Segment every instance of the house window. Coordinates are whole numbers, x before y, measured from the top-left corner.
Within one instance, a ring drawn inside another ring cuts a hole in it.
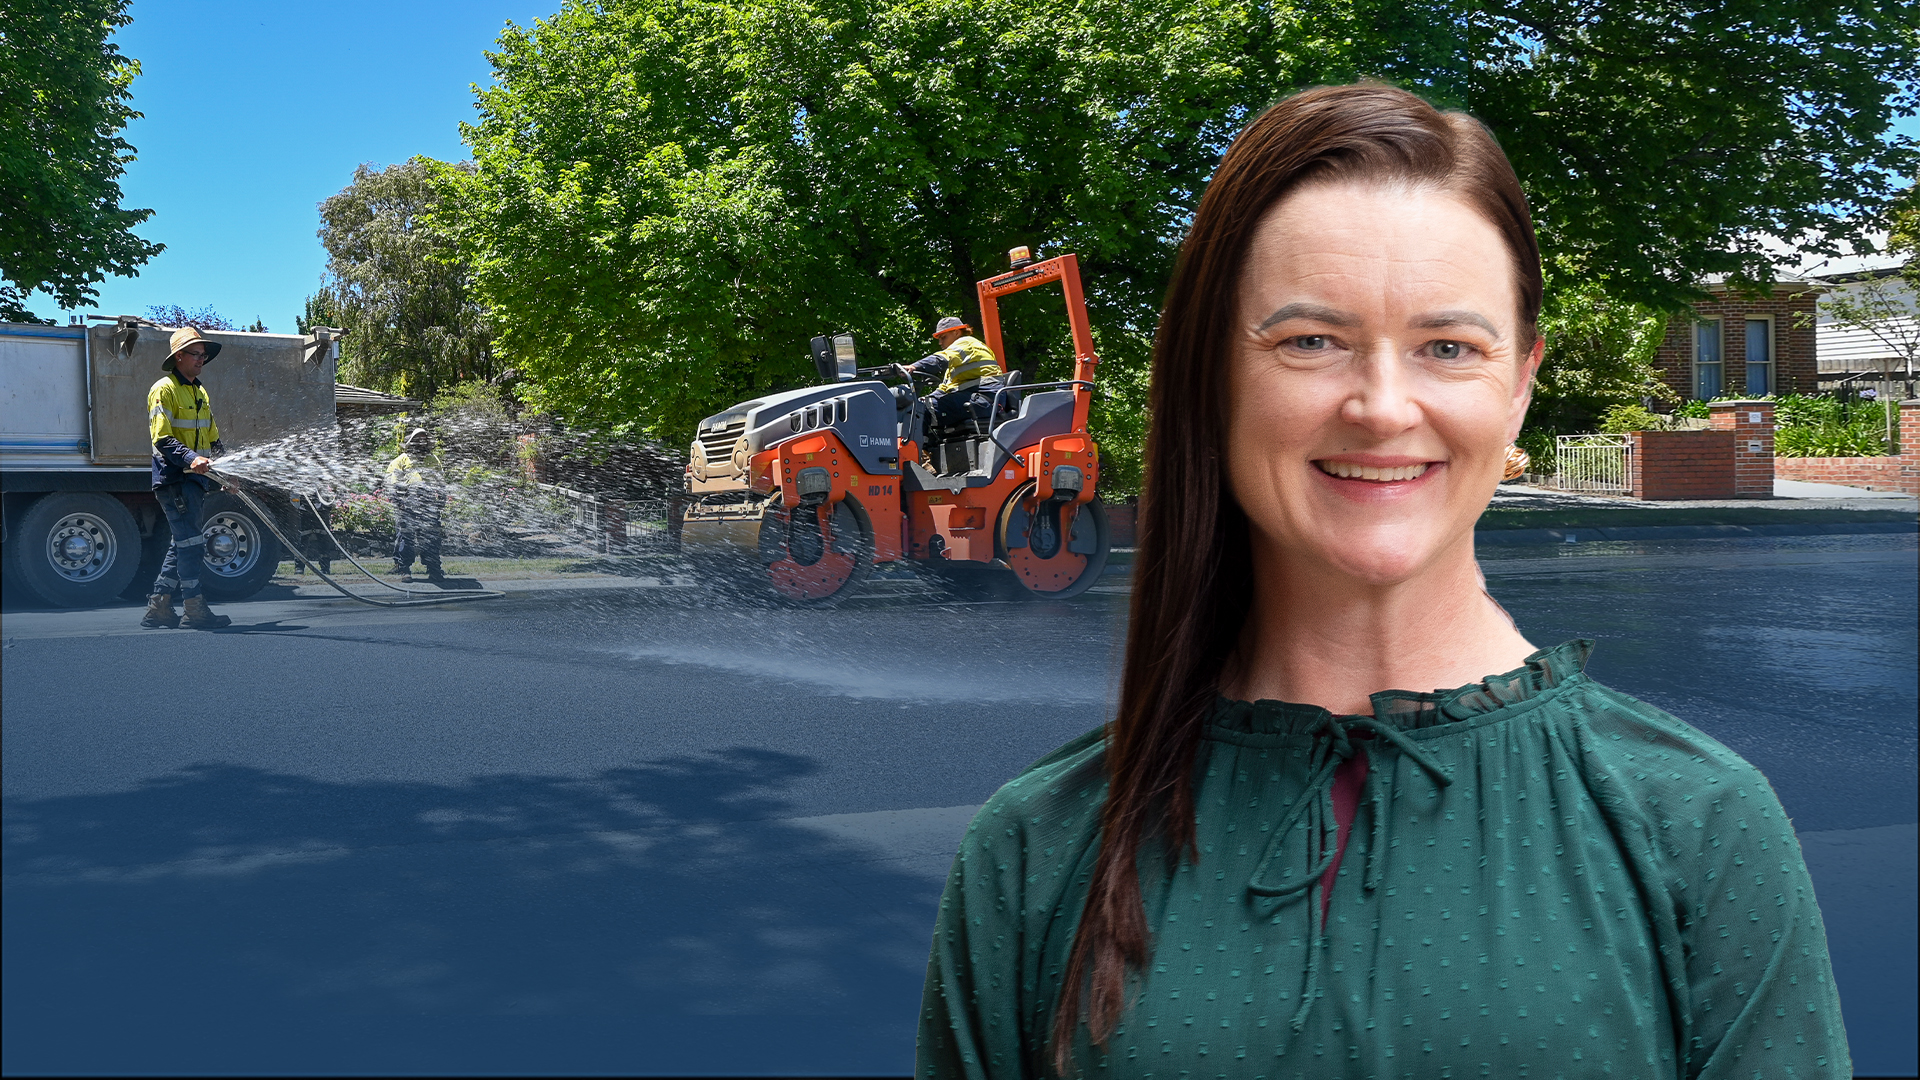
[[[1717,319],[1699,320],[1694,325],[1694,397],[1700,400],[1710,400],[1721,396],[1724,387],[1721,321]]]
[[[1758,397],[1773,393],[1774,383],[1772,339],[1772,320],[1768,318],[1747,318],[1746,323],[1745,346],[1746,365],[1745,370],[1745,392],[1747,396]]]

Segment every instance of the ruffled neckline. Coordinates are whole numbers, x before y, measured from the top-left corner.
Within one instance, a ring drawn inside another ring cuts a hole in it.
[[[1386,690],[1371,695],[1373,720],[1400,730],[1417,730],[1470,720],[1514,706],[1543,695],[1582,674],[1593,647],[1592,640],[1577,639],[1531,653],[1519,668],[1456,688],[1423,693],[1403,690]],[[1219,697],[1209,724],[1214,731],[1243,735],[1303,735],[1319,729],[1335,715],[1323,707],[1266,699],[1249,702]]]

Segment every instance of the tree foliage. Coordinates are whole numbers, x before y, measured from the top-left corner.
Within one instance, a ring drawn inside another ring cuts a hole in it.
[[[122,55],[108,37],[129,21],[127,0],[0,0],[0,279],[0,320],[34,319],[23,307],[28,294],[40,290],[68,309],[98,296],[93,285],[109,274],[131,274],[163,248],[133,235],[131,228],[147,219],[153,211],[123,209],[118,181],[135,149],[118,135],[128,121],[141,115],[129,106],[131,81],[139,73],[139,62]]]
[[[1014,244],[1079,253],[1100,350],[1120,363],[1141,364],[1181,231],[1216,160],[1250,113],[1292,85],[1357,74],[1360,46],[1288,7],[1201,0],[814,2],[643,0],[603,6],[574,3],[529,29],[509,28],[493,58],[497,84],[480,92],[481,121],[465,130],[478,167],[457,203],[462,236],[507,348],[533,379],[537,400],[557,410],[682,439],[692,419],[772,385],[806,379],[806,339],[825,330],[852,330],[877,358],[912,360],[928,350],[926,329],[939,314],[977,315],[972,282],[1002,268]],[[1065,375],[1070,359],[1061,301],[1035,292],[1005,305],[1009,362],[1034,378]]]
[[[1473,7],[1475,62],[1468,104],[1498,135],[1528,190],[1545,250],[1563,275],[1603,276],[1618,298],[1673,311],[1705,296],[1698,285],[1708,275],[1723,275],[1736,287],[1770,282],[1778,253],[1765,245],[1770,236],[1811,253],[1836,254],[1864,245],[1914,168],[1914,140],[1889,134],[1889,123],[1920,106],[1920,9],[1906,0],[1649,0],[1519,0]]]
[[[164,326],[176,328],[190,326],[202,331],[236,330],[243,329],[223,316],[211,305],[190,309],[177,305],[156,305],[148,307],[145,318],[149,321]]]
[[[1901,275],[1913,293],[1920,297],[1920,176],[1912,180],[1889,216],[1890,222],[1888,248],[1890,252],[1904,257]]]
[[[323,290],[309,299],[299,322],[302,333],[311,325],[335,325],[348,331],[341,345],[341,378],[350,382],[424,398],[464,381],[491,379],[497,374],[491,324],[472,289],[471,276],[459,257],[455,241],[433,215],[450,176],[464,176],[469,167],[420,157],[382,169],[360,165],[350,185],[321,204],[319,235],[329,256]]]
[[[1221,152],[1250,116],[1291,89],[1371,75],[1483,116],[1511,153],[1532,197],[1558,290],[1548,321],[1557,338],[1541,401],[1588,409],[1609,393],[1656,394],[1641,363],[1606,349],[1638,347],[1653,312],[1684,304],[1705,274],[1764,277],[1760,233],[1832,248],[1881,211],[1913,148],[1884,134],[1893,114],[1912,110],[1916,41],[1911,7],[1886,0],[1726,0],[1704,8],[1684,0],[1520,0],[1462,17],[1453,5],[1353,0],[665,0],[569,1],[556,16],[502,34],[476,124],[463,129],[477,168],[452,174],[439,216],[453,228],[533,402],[561,414],[681,441],[695,418],[773,386],[809,381],[805,340],[825,330],[853,330],[871,360],[911,359],[925,350],[926,325],[939,314],[976,315],[972,282],[1004,266],[1004,250],[1019,243],[1079,253],[1103,368],[1098,429],[1125,476],[1145,423],[1145,367],[1157,311],[1183,232]],[[1008,362],[1036,378],[1063,376],[1069,356],[1059,300],[1025,293],[1007,305]]]
[[[1676,397],[1654,362],[1668,320],[1650,306],[1623,300],[1606,282],[1577,279],[1571,281],[1551,280],[1541,321],[1545,350],[1527,421],[1529,427],[1557,433],[1589,432],[1610,407],[1675,401]]]

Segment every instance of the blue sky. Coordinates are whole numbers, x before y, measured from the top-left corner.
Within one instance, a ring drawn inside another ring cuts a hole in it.
[[[150,305],[212,306],[238,324],[261,318],[273,331],[292,332],[305,297],[317,289],[326,258],[316,235],[318,202],[344,188],[358,163],[390,164],[420,153],[454,161],[466,157],[457,124],[474,118],[472,84],[489,82],[491,70],[484,56],[508,21],[525,25],[558,9],[558,0],[341,0],[331,3],[206,0],[136,0],[129,9],[134,21],[115,38],[122,51],[142,62],[142,74],[133,84],[133,106],[146,115],[130,124],[124,135],[139,153],[122,180],[123,206],[155,210],[138,234],[168,246],[135,277],[103,281],[95,312],[143,314]],[[45,317],[55,315],[52,302],[38,296],[28,305]]]
[[[91,312],[142,313],[151,305],[211,306],[239,324],[261,318],[273,331],[292,332],[304,298],[317,289],[325,259],[316,235],[318,203],[347,184],[357,163],[392,164],[419,153],[453,161],[466,157],[457,124],[474,116],[472,84],[488,82],[491,72],[483,55],[508,21],[525,25],[556,10],[559,0],[341,0],[329,4],[222,0],[134,0],[133,21],[116,38],[123,52],[141,61],[144,73],[133,84],[134,106],[145,114],[124,133],[139,153],[123,179],[124,205],[156,211],[138,234],[168,246],[135,277],[107,279]],[[51,301],[36,296],[28,305],[44,316],[55,315]],[[1920,120],[1907,118],[1899,130],[1920,136]]]

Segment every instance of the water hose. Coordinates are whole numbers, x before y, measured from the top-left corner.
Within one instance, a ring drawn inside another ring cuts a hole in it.
[[[328,538],[343,557],[376,584],[403,595],[407,599],[393,600],[379,599],[356,592],[336,580],[304,555],[303,549],[292,541],[281,531],[274,518],[251,497],[234,478],[209,470],[208,474],[239,498],[290,552],[299,553],[301,559],[327,584],[349,598],[368,605],[394,608],[424,606],[503,597],[505,593],[481,589],[437,591],[432,595],[418,594],[383,581],[354,558],[333,532],[311,496],[303,496]]]

